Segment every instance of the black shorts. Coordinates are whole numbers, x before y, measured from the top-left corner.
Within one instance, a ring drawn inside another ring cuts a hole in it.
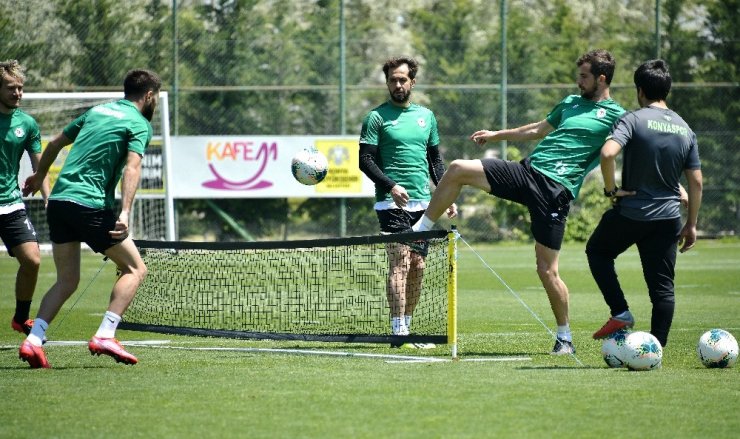
[[[539,173],[530,166],[529,159],[525,159],[520,162],[505,161],[498,159],[481,159],[486,177],[491,187],[491,194],[495,196],[521,204],[528,208],[531,221],[531,232],[537,242],[553,250],[560,250],[562,243],[568,214],[572,197],[569,191],[562,185]]]
[[[412,212],[401,209],[388,209],[386,210],[376,210],[380,226],[381,233],[388,234],[395,233],[412,232],[411,228],[423,215],[425,211],[414,211]],[[424,240],[404,243],[414,252],[426,257],[428,253],[428,242]]]
[[[90,208],[70,201],[49,200],[47,208],[47,221],[49,226],[50,238],[53,243],[60,244],[72,242],[84,242],[94,251],[102,254],[109,248],[121,242],[121,240],[115,239],[110,236],[109,232],[114,230],[117,219],[114,210]]]
[[[10,256],[14,256],[12,249],[18,245],[28,242],[37,242],[36,232],[30,220],[27,216],[25,209],[21,209],[10,213],[0,215],[0,237],[5,245]]]

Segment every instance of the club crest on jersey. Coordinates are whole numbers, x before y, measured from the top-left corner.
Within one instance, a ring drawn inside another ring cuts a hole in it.
[[[425,127],[426,123],[427,122],[423,119],[421,118],[417,120],[418,125],[423,128]]]
[[[15,129],[14,134],[19,138],[23,137],[25,134],[25,132],[22,127],[19,127]]]
[[[600,119],[605,117],[606,115],[606,110],[602,108],[599,108],[596,113],[596,117]]]

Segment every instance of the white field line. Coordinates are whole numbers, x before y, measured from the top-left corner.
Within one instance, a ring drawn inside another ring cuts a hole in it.
[[[295,355],[368,358],[383,359],[388,363],[434,363],[456,361],[483,362],[526,361],[531,361],[531,357],[507,357],[485,358],[459,358],[455,361],[451,358],[443,358],[427,356],[422,356],[387,354],[359,353],[343,351],[312,350],[300,349],[255,348],[237,347],[201,347],[169,346],[170,340],[137,340],[120,342],[122,345],[129,346],[152,347],[152,348],[200,351],[222,351],[256,353],[272,353],[290,355]],[[87,345],[88,341],[49,341],[44,346],[82,346]],[[11,349],[19,347],[11,344],[10,346],[0,346],[0,349]]]

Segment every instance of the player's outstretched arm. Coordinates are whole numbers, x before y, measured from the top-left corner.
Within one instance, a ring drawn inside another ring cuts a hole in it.
[[[477,144],[482,145],[489,142],[505,140],[510,141],[523,141],[540,139],[544,137],[554,129],[545,118],[541,121],[525,125],[515,128],[495,131],[487,130],[480,130],[473,133],[469,138]]]
[[[26,196],[33,194],[40,190],[45,190],[48,197],[48,181],[46,177],[49,169],[56,159],[62,148],[72,143],[72,140],[62,133],[61,133],[51,140],[47,145],[38,161],[33,174],[25,180],[22,190],[23,195]],[[43,188],[46,183],[46,189]]]

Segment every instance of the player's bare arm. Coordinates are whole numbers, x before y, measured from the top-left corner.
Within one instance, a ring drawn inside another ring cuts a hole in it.
[[[514,128],[495,131],[487,130],[481,130],[477,131],[470,136],[470,139],[479,145],[489,142],[504,140],[511,141],[523,141],[540,139],[544,137],[554,129],[545,118],[541,121]]]
[[[604,188],[605,194],[614,192],[611,199],[615,199],[618,197],[631,196],[636,193],[633,191],[628,191],[618,187],[615,176],[616,164],[616,158],[622,149],[622,145],[611,139],[606,141],[601,150],[600,165],[604,182]]]
[[[50,186],[48,176],[46,174],[42,182],[40,189],[44,203],[45,207],[48,202],[48,198],[50,194]],[[33,172],[37,172],[39,165],[41,157],[41,153],[35,153],[30,156],[31,163]]]
[[[696,244],[697,232],[698,213],[702,201],[703,179],[701,169],[689,169],[684,172],[688,183],[688,211],[686,223],[682,229],[679,237],[680,253],[688,251]]]
[[[23,195],[26,196],[33,194],[40,190],[44,190],[43,187],[46,181],[46,194],[49,195],[47,174],[49,169],[55,160],[62,148],[72,143],[72,140],[62,133],[61,133],[51,140],[47,145],[38,163],[34,173],[25,180],[22,190]]]
[[[142,156],[134,151],[128,151],[127,162],[122,172],[121,187],[121,203],[122,207],[114,230],[110,231],[110,235],[114,238],[120,239],[124,239],[128,236],[129,222],[129,216],[140,180],[141,170]]]

